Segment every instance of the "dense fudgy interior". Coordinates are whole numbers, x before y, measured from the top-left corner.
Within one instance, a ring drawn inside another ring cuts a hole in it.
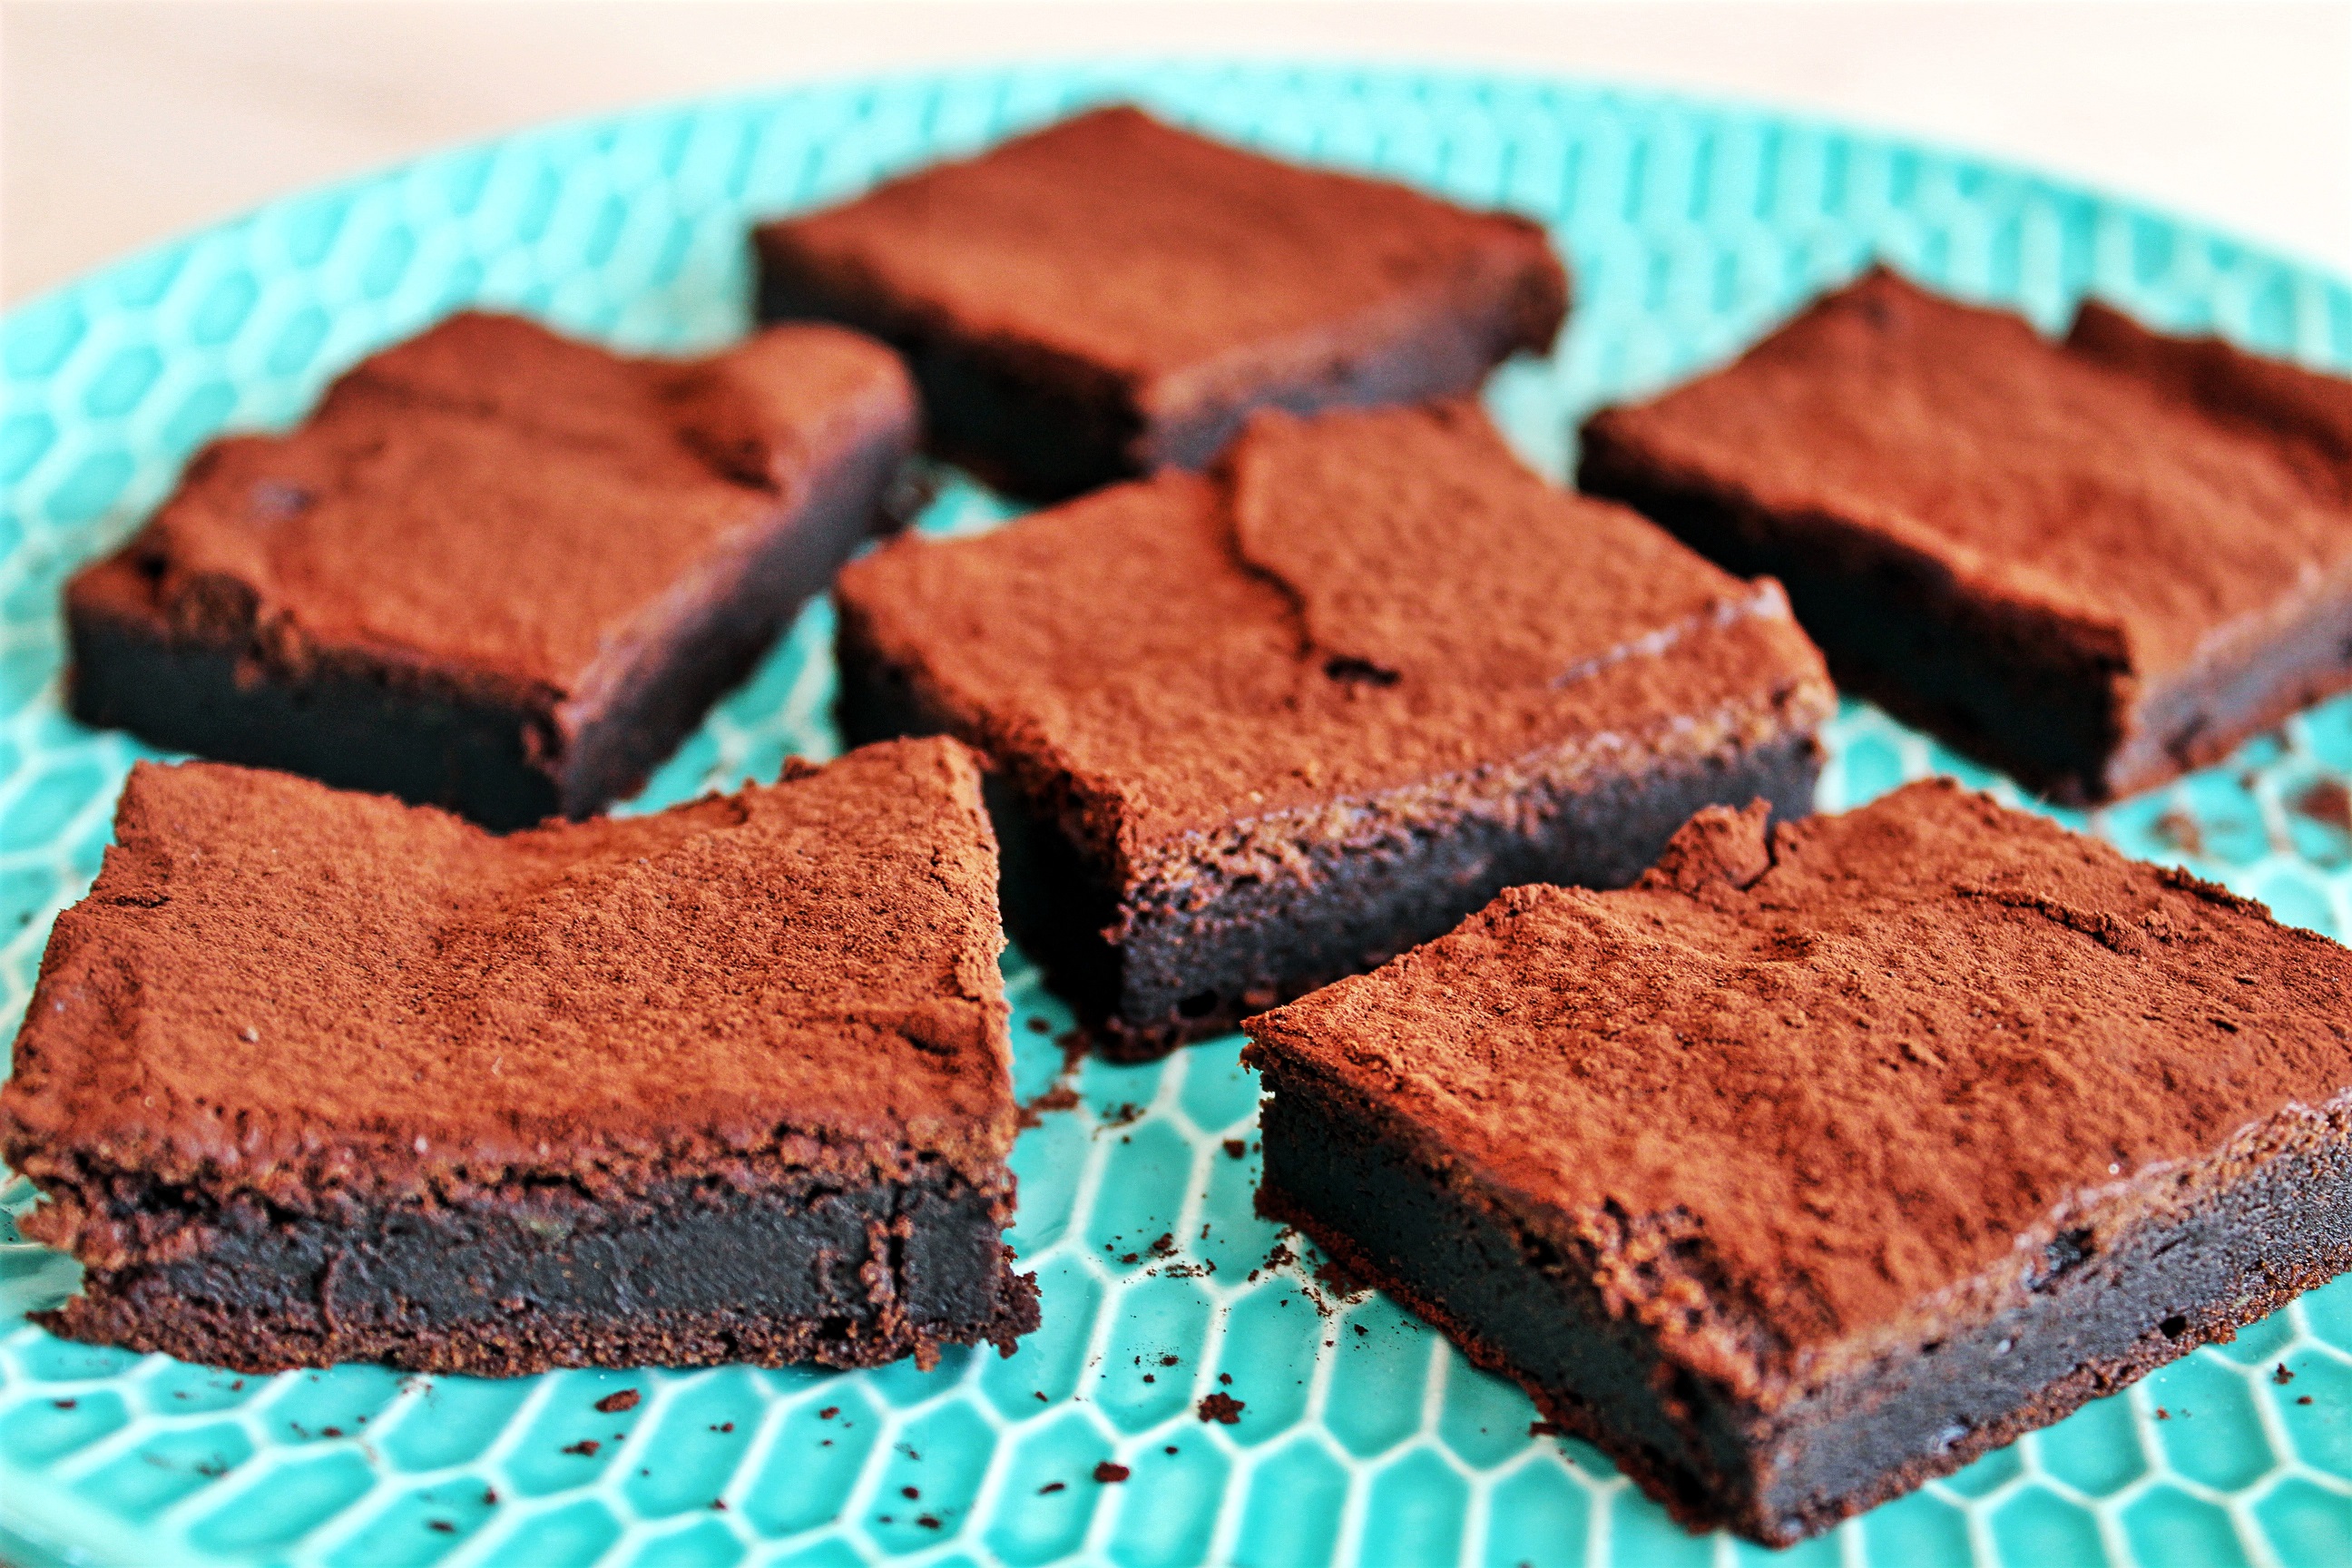
[[[934,1353],[940,1344],[992,1341],[1006,1349],[1037,1323],[1034,1281],[1011,1272],[1000,1232],[1013,1218],[1012,1180],[982,1191],[943,1166],[918,1166],[907,1178],[845,1189],[813,1184],[749,1193],[714,1183],[666,1183],[626,1201],[593,1198],[565,1181],[520,1183],[455,1204],[357,1205],[349,1215],[285,1212],[247,1195],[223,1204],[200,1192],[115,1189],[105,1200],[176,1221],[152,1256],[89,1272],[82,1294],[39,1319],[60,1332],[251,1372],[366,1359],[413,1369],[509,1375],[570,1364],[610,1364],[599,1348],[635,1344],[672,1365],[730,1360],[858,1366]]]
[[[1546,1239],[1458,1168],[1422,1157],[1369,1118],[1269,1074],[1261,1209],[1301,1227],[1348,1266],[1439,1325],[1475,1363],[1519,1381],[1554,1423],[1605,1449],[1636,1482],[1693,1529],[1729,1528],[1784,1546],[1944,1473],[2261,1316],[2352,1265],[2352,1144],[2340,1110],[2323,1137],[2196,1184],[2173,1212],[2106,1232],[2095,1215],[2053,1241],[2025,1298],[1990,1313],[1956,1313],[1927,1334],[1768,1412],[1662,1358],[1648,1330],[1605,1307],[1591,1251]]]

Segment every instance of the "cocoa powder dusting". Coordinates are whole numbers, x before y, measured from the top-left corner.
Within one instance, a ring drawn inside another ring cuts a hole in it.
[[[819,770],[794,763],[781,782],[644,816],[557,823],[498,837],[441,812],[268,772],[207,763],[135,767],[93,895],[61,916],[0,1106],[0,1149],[37,1181],[95,1144],[131,1169],[300,1198],[313,1187],[461,1191],[470,1171],[584,1167],[601,1183],[652,1162],[676,1178],[700,1168],[739,1172],[781,1138],[811,1143],[792,1159],[866,1163],[919,1142],[986,1180],[1014,1134],[992,842],[980,802],[976,758],[953,742],[918,741],[867,746]],[[204,1042],[204,1049],[146,1049],[156,1039]],[[70,1224],[52,1203],[27,1224]],[[257,1021],[257,1044],[229,1025]]]
[[[925,700],[957,716],[962,733],[992,745],[1017,779],[1072,778],[1078,831],[1093,852],[1118,858],[1200,831],[1415,785],[1612,734],[1659,742],[1691,713],[1750,715],[1757,723],[1809,728],[1834,709],[1824,668],[1775,586],[1744,582],[1713,565],[1630,510],[1559,489],[1526,468],[1475,404],[1255,417],[1215,470],[1116,484],[981,536],[895,541],[843,570],[835,595],[857,646],[918,677]],[[1153,605],[1150,616],[1104,616],[1105,604]]]
[[[2243,1128],[2352,1091],[2352,952],[2188,875],[2127,861],[2106,846],[1938,780],[1911,785],[1860,811],[1765,829],[1765,807],[1705,813],[1637,887],[1615,892],[1517,888],[1444,939],[1250,1022],[1248,1056],[1278,1097],[1304,1081],[1360,1115],[1402,1118],[1505,1191],[1530,1194],[1532,1224],[1623,1263],[1629,1290],[1696,1289],[1785,1353],[1890,1323],[1924,1297],[1990,1270],[2016,1269],[2026,1282],[2091,1254],[2058,1216],[2078,1194],[2215,1152]]]

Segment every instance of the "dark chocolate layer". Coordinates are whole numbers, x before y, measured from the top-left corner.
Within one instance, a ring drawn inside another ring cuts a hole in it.
[[[364,1359],[415,1370],[509,1375],[604,1363],[585,1343],[568,1344],[549,1327],[576,1324],[587,1338],[652,1343],[690,1327],[683,1344],[717,1343],[722,1353],[650,1356],[669,1365],[717,1359],[872,1366],[947,1344],[992,1341],[1006,1351],[1038,1321],[1034,1279],[1010,1273],[1000,1233],[1012,1220],[1012,1190],[978,1191],[950,1171],[933,1167],[908,1181],[843,1189],[807,1184],[746,1194],[719,1184],[670,1183],[620,1205],[599,1201],[565,1184],[520,1184],[453,1205],[411,1203],[330,1216],[275,1210],[250,1199],[184,1214],[163,1258],[90,1271],[81,1295],[39,1319],[58,1332],[252,1372]],[[148,1193],[138,1204],[152,1212],[205,1196]]]
[[[2325,1144],[2260,1163],[2201,1188],[2184,1212],[2061,1247],[2026,1302],[1988,1314],[1955,1313],[1918,1341],[1824,1384],[1796,1404],[1767,1414],[1723,1385],[1675,1366],[1643,1324],[1610,1309],[1598,1284],[1605,1260],[1589,1248],[1564,1250],[1516,1220],[1506,1203],[1311,1093],[1281,1084],[1265,1110],[1262,1214],[1302,1229],[1353,1273],[1439,1326],[1475,1363],[1518,1382],[1554,1424],[1603,1449],[1643,1489],[1694,1531],[1727,1527],[1771,1545],[1788,1545],[1967,1463],[2270,1312],[2352,1266],[2352,1141],[2340,1124]]]

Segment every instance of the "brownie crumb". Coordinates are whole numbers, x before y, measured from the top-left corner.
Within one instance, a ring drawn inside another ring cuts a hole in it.
[[[1106,1460],[1097,1463],[1093,1471],[1093,1478],[1097,1483],[1106,1484],[1122,1483],[1128,1480],[1131,1473],[1129,1468]]]
[[[935,1531],[942,1528],[941,1521],[934,1516],[928,1514],[918,1515],[914,1522],[919,1527]]]
[[[77,1407],[78,1400],[71,1398],[59,1398],[52,1401],[54,1407],[62,1410],[70,1410]]]
[[[482,1501],[485,1506],[498,1506],[500,1498],[494,1489],[486,1489],[483,1495]]]
[[[1233,1380],[1229,1373],[1220,1373],[1218,1376],[1218,1381],[1221,1384],[1229,1386]]]
[[[1223,1141],[1223,1148],[1228,1157],[1237,1161],[1244,1159],[1247,1152],[1247,1145],[1245,1140],[1235,1138]]]
[[[1162,1233],[1150,1244],[1149,1250],[1151,1257],[1163,1258],[1172,1255],[1177,1248],[1171,1233]]]
[[[831,1420],[839,1415],[839,1406],[828,1406],[821,1409],[817,1414],[820,1420]]]
[[[2284,1385],[2293,1383],[2295,1374],[2285,1366],[2283,1362],[2275,1366],[2273,1375],[2273,1381],[2279,1385]]]
[[[457,1532],[456,1523],[448,1521],[436,1519],[425,1521],[428,1529],[437,1532],[453,1534]]]
[[[1039,1125],[1044,1112],[1074,1110],[1079,1103],[1079,1096],[1074,1085],[1059,1081],[1044,1092],[1018,1108],[1018,1124],[1024,1129]]]
[[[337,1426],[330,1426],[320,1428],[320,1436],[330,1438],[339,1438],[344,1436],[343,1430]]]
[[[1034,1391],[1034,1396],[1039,1403],[1050,1403],[1048,1395],[1043,1391]]]
[[[583,1457],[594,1457],[600,1450],[602,1444],[596,1439],[583,1439],[576,1443],[566,1447],[562,1451],[565,1453]]]
[[[1371,1287],[1347,1269],[1343,1264],[1333,1258],[1326,1258],[1317,1263],[1312,1272],[1315,1279],[1328,1294],[1345,1303],[1353,1303],[1370,1292]]]
[[[2200,826],[2194,817],[2179,807],[2168,809],[2160,815],[2154,825],[2158,834],[2175,847],[2189,855],[2201,856],[2206,852]]]
[[[719,1511],[727,1511],[729,1506],[723,1499],[714,1499],[710,1505],[711,1509]]]
[[[1118,1128],[1130,1125],[1145,1114],[1146,1107],[1134,1102],[1122,1102],[1105,1119],[1103,1125],[1107,1128]]]
[[[1539,1419],[1530,1423],[1528,1434],[1532,1437],[1563,1437],[1567,1436],[1566,1429],[1556,1423],[1546,1419]]]
[[[594,1406],[600,1413],[614,1414],[625,1412],[637,1406],[641,1400],[640,1391],[633,1388],[617,1391],[596,1401]]]
[[[1229,1426],[1237,1424],[1245,1404],[1222,1392],[1213,1392],[1200,1400],[1197,1406],[1198,1418],[1203,1423],[1215,1422]]]
[[[2155,1418],[2158,1420],[2169,1420],[2169,1411],[2165,1407],[2159,1406],[2155,1409]]]
[[[2315,783],[2297,795],[2291,804],[2291,809],[2306,818],[2352,834],[2352,789],[2336,780],[2323,780]]]
[[[913,1486],[906,1486],[901,1488],[901,1495],[911,1500],[919,1500],[920,1496],[919,1489]]]
[[[1050,1495],[1066,1489],[1066,1484],[1058,1480],[1046,1483],[1039,1489],[1039,1495]]]
[[[1171,1367],[1181,1364],[1181,1357],[1172,1353],[1163,1353],[1160,1361],[1160,1365],[1163,1367]]]
[[[1052,1033],[1052,1025],[1041,1016],[1032,1016],[1025,1020],[1025,1026],[1030,1032],[1043,1036]]]
[[[2295,1403],[2299,1405],[2309,1405],[2314,1403],[2313,1396],[2307,1394],[2297,1397]]]

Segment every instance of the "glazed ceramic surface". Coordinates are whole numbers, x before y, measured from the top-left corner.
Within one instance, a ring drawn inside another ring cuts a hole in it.
[[[951,1352],[936,1370],[571,1373],[505,1382],[403,1375],[367,1366],[256,1378],[53,1339],[21,1316],[72,1290],[74,1266],[7,1233],[0,1242],[0,1555],[30,1563],[807,1563],[1717,1564],[1771,1555],[1726,1538],[1688,1538],[1588,1447],[1530,1435],[1530,1404],[1381,1298],[1334,1299],[1253,1212],[1257,1089],[1229,1038],[1144,1068],[1082,1067],[1076,1110],[1047,1113],[1019,1142],[1019,1255],[1042,1280],[1045,1326],[1013,1358]],[[2090,289],[2166,328],[2215,331],[2262,351],[2352,371],[2352,289],[2325,273],[2034,174],[1750,110],[1550,81],[1404,70],[1194,67],[1028,69],[850,83],[533,132],[292,200],[141,256],[14,311],[0,336],[0,1037],[14,1033],[53,917],[89,886],[136,742],[64,717],[58,591],[66,574],[133,529],[199,444],[221,431],[290,423],[354,359],[468,303],[515,310],[631,350],[723,342],[747,323],[747,226],[1112,96],[1283,155],[1384,174],[1547,222],[1577,272],[1577,308],[1556,355],[1500,373],[1488,401],[1529,458],[1559,475],[1582,413],[1726,358],[1811,294],[1879,258],[1960,295],[2012,305],[2053,330]],[[1775,1560],[1791,1564],[2340,1563],[2352,1559],[2352,1278],[2053,1426]],[[2268,901],[2283,920],[2352,937],[2352,700],[2334,700],[2171,787],[2069,823]],[[817,604],[629,809],[773,776],[784,756],[834,753],[829,608]],[[1834,721],[1820,805],[1833,810],[1936,771],[2020,798],[2006,783],[1856,703]],[[1050,1086],[1067,1016],[1016,952],[1006,959],[1024,1096]],[[939,531],[992,526],[1011,509],[958,483],[923,521]],[[1231,1426],[1197,1415],[1212,1390],[1242,1402]],[[645,1395],[623,1415],[594,1409],[622,1387]],[[20,1180],[0,1193],[13,1214],[34,1202]]]

